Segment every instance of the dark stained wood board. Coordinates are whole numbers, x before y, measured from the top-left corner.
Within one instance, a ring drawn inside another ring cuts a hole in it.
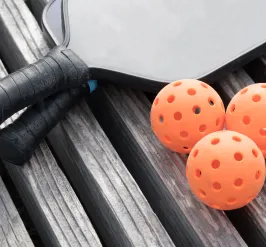
[[[87,105],[85,108],[84,103],[75,107],[75,111],[69,114],[65,120],[49,135],[49,139],[57,157],[61,161],[62,165],[78,194],[103,241],[110,246],[174,246],[171,240],[147,202],[145,198],[123,164],[97,122],[91,113]],[[43,47],[46,46],[42,36],[38,27],[32,25],[32,17],[22,0],[6,1],[6,5],[17,5],[16,12],[12,14],[14,18],[9,18],[4,27],[7,31],[6,42],[0,48],[3,57],[7,60],[10,53],[5,52],[5,47],[11,43],[13,46],[12,51],[17,53],[18,59],[11,64],[10,71],[15,70],[24,65],[33,61],[42,54]],[[15,22],[19,30],[15,31],[8,26],[11,21]],[[8,16],[9,9],[1,16]],[[61,145],[58,151],[56,145]],[[35,57],[28,59],[30,55]],[[29,32],[31,36],[26,36]]]

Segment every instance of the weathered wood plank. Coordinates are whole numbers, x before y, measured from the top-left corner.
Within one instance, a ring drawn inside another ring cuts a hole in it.
[[[266,185],[264,185],[261,192],[258,197],[245,207],[238,210],[233,211],[227,213],[230,218],[241,234],[247,243],[251,246],[258,247],[266,245],[266,208],[265,204],[266,192]],[[231,74],[223,79],[219,85],[217,85],[217,90],[219,90],[220,94],[229,101],[236,93],[246,86],[254,83],[250,76],[243,70],[241,69]],[[265,58],[263,58],[257,61],[265,65],[259,69],[263,71],[257,71],[258,74],[262,75],[266,70],[266,62]]]
[[[99,109],[94,109],[103,128],[106,122],[105,129],[110,139],[117,149],[124,162],[130,166],[129,170],[135,175],[136,180],[145,187],[146,178],[143,174],[151,171],[140,171],[139,166],[145,161],[142,157],[142,162],[138,159],[133,159],[140,156],[137,149],[142,149],[148,159],[152,159],[153,162],[158,162],[157,158],[158,152],[158,146],[154,144],[153,147],[148,147],[150,142],[154,143],[156,141],[151,138],[151,134],[146,134],[149,132],[148,113],[150,108],[150,104],[145,102],[146,100],[137,93],[129,91],[125,94],[119,90],[110,87],[103,91],[104,97],[95,99],[105,103],[100,106],[106,108],[106,113],[111,112],[108,116],[105,113],[105,120]],[[266,242],[266,214],[265,201],[266,187],[264,186],[259,196],[251,203],[247,207],[227,213],[230,219],[240,233],[243,239],[251,246],[265,246]],[[227,75],[224,79],[217,83],[216,88],[222,97],[227,105],[230,100],[235,94],[244,87],[254,83],[247,73],[241,69],[234,73]],[[260,78],[259,82],[266,81],[266,60],[264,57],[260,59],[260,71],[256,71]],[[158,171],[159,174],[163,174],[165,181],[172,181],[176,179],[166,178],[167,173],[163,165],[163,171]],[[155,188],[151,189],[149,185],[145,194],[149,200],[148,194],[156,190]],[[131,141],[121,143],[121,135],[125,138]],[[160,158],[159,164],[170,165]],[[137,146],[132,148],[132,140],[136,140]],[[184,176],[184,169],[182,175],[178,174],[179,184],[182,176]],[[126,132],[119,135],[116,134],[123,130]],[[255,76],[255,69],[253,66],[253,76]],[[169,153],[173,160],[175,155]],[[130,150],[125,149],[130,144]],[[154,199],[154,192],[150,195]],[[142,132],[136,130],[141,128]],[[145,103],[148,107],[144,108]],[[126,106],[125,102],[129,102]],[[162,151],[161,147],[159,155]],[[176,165],[172,164],[173,168]],[[93,105],[96,106],[95,101]],[[187,193],[182,192],[183,195]],[[140,112],[143,112],[142,116]]]
[[[23,167],[19,167],[5,163],[7,169],[23,201],[26,206],[41,237],[46,246],[87,246],[102,246],[95,231],[91,224],[89,219],[77,197],[63,173],[57,164],[53,156],[46,143],[42,142],[29,162]],[[19,28],[25,25],[23,18],[19,18],[21,13],[26,14],[28,10],[22,1],[1,1],[0,16],[0,25],[1,39],[5,35],[0,44],[1,53],[11,69],[15,63],[17,67],[26,60],[35,58],[34,53],[27,53],[28,45],[38,43],[39,39],[35,42],[29,37],[34,37],[34,33],[24,28],[22,33]],[[31,24],[31,28],[38,28],[34,19],[30,17],[26,20]],[[48,50],[42,42],[42,49],[36,50],[36,54],[41,51]],[[11,119],[8,119],[3,125],[10,123]],[[14,119],[20,114],[16,114],[11,118]],[[16,60],[9,59],[14,56]],[[17,19],[13,18],[18,15]],[[8,47],[7,51],[4,47]]]
[[[22,221],[20,217],[18,212],[15,207],[1,178],[0,179],[0,246],[3,247],[13,246],[16,247],[32,247],[34,246]]]
[[[185,167],[184,158],[167,150],[160,145],[150,129],[149,117],[150,103],[144,95],[128,90],[123,90],[116,89],[112,86],[109,86],[96,96],[91,98],[90,105],[105,131],[138,183],[140,187],[159,216],[165,227],[176,243],[182,246],[215,246],[245,246],[245,244],[224,213],[206,207],[195,199],[188,186],[185,176]],[[99,107],[105,108],[105,114],[101,114]]]
[[[127,91],[117,90],[111,87],[102,93],[96,93],[91,98],[97,98],[91,105],[92,108],[99,107],[95,112],[116,148],[123,159],[127,164],[129,169],[135,178],[170,235],[177,246],[245,246],[245,244],[226,216],[222,213],[207,209],[197,202],[191,194],[188,188],[184,174],[185,170],[184,165],[179,157],[166,154],[164,149],[157,143],[150,130],[148,119],[150,104],[142,93],[134,93],[129,90]],[[47,0],[37,0],[42,2]]]
[[[16,247],[32,247],[34,246],[30,237],[25,227],[15,206],[1,178],[0,179],[0,246],[3,247],[13,246]],[[5,74],[5,70],[3,65],[0,60],[0,77]]]
[[[111,146],[109,142],[90,111],[84,100],[80,105],[73,108],[61,122],[55,129],[49,137],[50,143],[56,152],[70,178],[78,190],[85,206],[91,215],[95,214],[98,210],[104,210],[108,211],[112,209],[113,213],[109,212],[98,212],[99,216],[92,217],[99,221],[98,226],[112,232],[106,232],[111,239],[116,236],[116,241],[120,242],[120,246],[173,246],[165,236],[166,234],[160,223],[148,205],[138,187]],[[132,243],[122,242],[125,232]],[[109,229],[105,224],[111,224]],[[119,229],[122,225],[125,230]],[[60,140],[56,137],[60,136]],[[109,238],[106,234],[105,238]],[[98,191],[94,188],[99,188]],[[157,237],[152,236],[156,234]],[[117,223],[118,219],[120,223]]]
[[[75,186],[86,209],[103,240],[109,246],[173,246],[172,242],[162,225],[152,210],[135,182],[116,153],[114,149],[90,111],[88,107],[84,102],[78,105],[69,113],[64,121],[53,130],[49,136],[50,143],[55,149],[57,157],[62,161],[62,165]],[[30,12],[18,10],[13,16],[14,21],[22,19],[24,21],[15,23],[19,28],[21,33],[30,32],[32,36],[23,40],[17,39],[16,34],[9,30],[9,42],[15,43],[13,51],[20,50],[19,44],[27,43],[27,47],[22,55],[24,58],[12,63],[12,70],[16,69],[22,65],[19,61],[33,62],[33,60],[27,58],[25,54],[35,54],[38,50],[35,45],[34,38],[36,27],[32,28],[28,23],[31,21]],[[13,4],[19,3],[23,5],[21,0],[12,0]],[[5,49],[2,49],[5,57],[11,55],[4,53]],[[41,36],[39,30],[38,32],[38,40]],[[10,29],[6,23],[5,28]],[[16,169],[13,166],[10,170]],[[2,48],[8,44],[6,43]]]
[[[93,246],[101,246],[100,242],[89,220],[73,190],[60,169],[57,165],[55,160],[46,144],[43,141],[36,151],[32,159],[22,168],[6,163],[6,167],[15,184],[20,195],[31,215],[31,217],[44,243],[48,246]]]

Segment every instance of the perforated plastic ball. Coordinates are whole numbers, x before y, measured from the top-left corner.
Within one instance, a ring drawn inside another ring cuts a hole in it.
[[[198,140],[212,132],[223,129],[224,125],[225,110],[222,100],[216,91],[209,85],[201,81],[193,79],[185,79],[179,81],[173,82],[164,87],[158,94],[153,102],[150,115],[151,125],[155,134],[162,144],[173,151],[181,153],[189,153]]]
[[[209,134],[200,140],[193,148],[188,158],[186,170],[186,174],[190,188],[197,198],[205,204],[213,208],[221,210],[233,210],[245,206],[255,198],[261,190],[265,180],[265,163],[262,153],[254,141],[244,135],[234,131],[223,130]]]
[[[234,96],[228,106],[226,112],[226,128],[229,130],[233,130],[244,134],[252,139],[256,143],[263,153],[263,154],[266,159],[266,83],[258,83],[245,87]]]

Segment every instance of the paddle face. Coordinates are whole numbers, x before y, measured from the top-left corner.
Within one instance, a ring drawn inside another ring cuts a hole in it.
[[[98,79],[121,80],[121,83],[137,84],[141,87],[157,88],[176,80],[186,78],[203,79],[208,82],[212,82],[220,77],[224,73],[235,69],[259,55],[266,50],[266,29],[262,28],[266,20],[266,0],[225,0],[221,1],[205,0],[196,1],[188,0],[96,0],[54,0],[45,10],[43,23],[45,28],[56,43],[63,43],[77,54],[92,70],[92,75]]]

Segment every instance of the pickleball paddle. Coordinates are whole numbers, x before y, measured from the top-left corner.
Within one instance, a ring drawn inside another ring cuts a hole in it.
[[[265,52],[266,48],[266,30],[257,27],[266,22],[266,16],[264,12],[266,5],[265,0],[227,0],[221,1],[203,0],[199,1],[185,0],[115,0],[111,1],[105,0],[52,0],[46,7],[43,14],[43,27],[47,38],[54,47],[48,54],[35,63],[9,75],[0,81],[0,104],[1,108],[0,117],[2,122],[20,109],[32,105],[18,120],[0,132],[0,158],[16,164],[21,164],[30,157],[35,147],[39,142],[64,115],[67,110],[77,101],[70,91],[64,91],[73,88],[81,94],[92,91],[91,84],[87,81],[96,80],[152,92],[156,92],[169,83],[176,80],[186,78],[195,78],[211,83],[218,79],[225,73],[233,70],[241,66]],[[61,113],[55,113],[59,108]]]

